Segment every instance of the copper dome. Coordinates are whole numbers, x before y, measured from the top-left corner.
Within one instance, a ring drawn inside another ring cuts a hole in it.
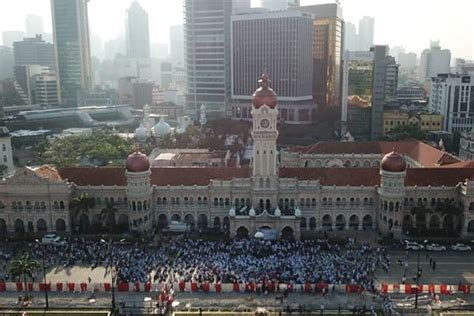
[[[265,104],[271,108],[275,108],[277,104],[277,95],[272,89],[268,87],[270,80],[266,74],[262,74],[261,78],[259,82],[261,86],[254,92],[252,100],[253,106],[257,109]]]
[[[144,154],[140,152],[137,151],[129,155],[126,161],[126,167],[127,171],[132,172],[142,172],[147,171],[150,167],[150,162],[147,156]]]
[[[381,162],[381,169],[385,171],[394,172],[402,172],[406,170],[406,162],[404,158],[398,153],[394,151],[392,151],[384,156]]]

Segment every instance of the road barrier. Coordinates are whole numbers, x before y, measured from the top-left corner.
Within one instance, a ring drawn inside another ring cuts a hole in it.
[[[172,286],[175,291],[184,292],[221,293],[225,292],[246,293],[280,292],[319,293],[335,292],[342,293],[360,293],[366,290],[362,287],[355,284],[331,284],[321,283],[289,284],[269,282],[265,284],[259,283],[210,283],[206,282],[202,283],[180,281]],[[75,293],[98,292],[111,292],[112,288],[111,283],[89,283],[83,282],[79,283],[67,282],[47,283],[27,282],[26,286],[29,292],[41,292],[47,290],[53,292],[66,292]],[[444,284],[420,284],[418,287],[418,294],[471,294],[471,284],[450,285]],[[165,283],[140,283],[138,282],[132,283],[121,282],[116,285],[116,292],[161,292],[166,285]],[[415,294],[417,291],[417,286],[412,284],[394,284],[382,283],[376,289],[383,294]],[[23,292],[25,284],[22,282],[0,282],[0,292]]]

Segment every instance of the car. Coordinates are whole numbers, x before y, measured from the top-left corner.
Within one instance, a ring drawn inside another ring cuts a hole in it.
[[[426,249],[429,251],[446,251],[446,247],[435,243],[433,243],[431,244],[426,246]]]
[[[424,246],[417,243],[416,242],[406,241],[406,245],[405,249],[408,250],[420,250],[424,249]]]
[[[451,249],[454,251],[470,251],[472,250],[470,246],[462,244],[463,243],[456,243],[458,244],[451,245]]]
[[[41,242],[44,246],[45,245],[64,246],[68,243],[60,237],[54,234],[47,234],[42,238]]]

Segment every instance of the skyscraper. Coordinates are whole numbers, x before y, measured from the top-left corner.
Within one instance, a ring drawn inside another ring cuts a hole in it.
[[[51,0],[51,4],[53,24],[53,32],[56,55],[56,73],[58,88],[58,98],[60,103],[66,106],[77,106],[77,99],[78,93],[82,90],[89,90],[91,86],[91,69],[90,46],[88,19],[87,0]]]
[[[41,16],[35,15],[27,15],[25,20],[26,30],[26,36],[29,37],[36,37],[36,35],[42,35],[44,32],[44,28],[43,19]]]
[[[439,74],[446,74],[450,73],[450,69],[451,53],[449,49],[441,49],[438,41],[430,41],[430,48],[423,50],[421,55],[420,70],[420,81],[423,82],[430,81],[432,77],[436,77]]]
[[[199,117],[201,105],[205,105],[208,118],[221,118],[231,114],[230,101],[231,68],[230,61],[230,18],[232,11],[232,0],[185,0],[184,20],[185,44],[185,63],[187,75],[186,110],[186,114],[194,118]]]
[[[54,53],[54,44],[44,42],[40,34],[32,38],[24,38],[23,41],[14,42],[13,46],[14,48],[14,55],[15,65],[36,65],[47,66],[51,69],[54,69],[56,65]]]
[[[343,28],[344,22],[342,18],[342,9],[338,3],[332,3],[319,5],[303,6],[293,9],[313,14],[314,19],[313,23],[314,28],[313,37],[313,98],[321,107],[334,106],[340,106],[340,102],[342,74],[342,69],[341,65],[342,57],[344,31]]]
[[[261,0],[260,3],[261,3],[260,7],[268,9],[272,11],[283,11],[293,7],[299,7],[300,3],[300,0]]]
[[[314,105],[312,101],[312,55],[313,19],[311,15],[307,13],[294,11],[275,11],[266,13],[242,14],[232,16],[232,87],[233,117],[240,119],[251,119],[250,112],[252,108],[250,98],[257,85],[254,78],[258,78],[262,72],[268,73],[272,80],[272,86],[277,94],[280,101],[280,119],[290,123],[308,123],[312,121]],[[275,34],[269,37],[268,34]]]
[[[172,60],[175,64],[183,66],[184,64],[184,42],[183,25],[174,25],[170,27],[170,56]]]
[[[127,56],[130,58],[150,58],[150,48],[149,27],[149,23],[148,14],[140,5],[137,0],[134,0],[131,5],[127,12],[126,36],[127,46]]]
[[[344,50],[353,51],[357,51],[358,49],[358,36],[357,32],[356,27],[353,23],[349,22],[345,22],[344,35]]]
[[[14,59],[13,51],[10,47],[0,46],[0,80],[13,77],[13,73]]]
[[[366,51],[370,49],[374,44],[374,18],[372,17],[364,16],[359,22],[359,50],[364,51]]]

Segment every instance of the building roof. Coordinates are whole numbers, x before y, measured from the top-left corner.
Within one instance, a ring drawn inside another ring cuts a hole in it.
[[[57,181],[59,181],[63,180],[57,169],[49,165],[44,165],[39,167],[33,168],[31,168],[34,173],[38,176],[45,179],[49,179]]]
[[[319,142],[313,145],[304,147],[304,146],[293,147],[288,149],[291,152],[297,152],[303,154],[377,154],[384,155],[390,152],[394,149],[398,152],[407,156],[421,164],[424,167],[437,167],[460,162],[462,161],[449,154],[417,140],[407,140],[405,141],[396,141],[392,142],[388,141],[345,142]]]
[[[322,186],[375,186],[380,184],[379,168],[279,168],[279,178],[295,178],[299,180],[319,180]],[[151,184],[159,186],[190,186],[197,185],[204,186],[210,184],[211,180],[230,180],[234,178],[251,178],[251,168],[172,168],[151,168]],[[57,169],[60,177],[81,186],[115,186],[126,186],[125,168],[117,167],[110,168],[106,167],[74,167]],[[456,186],[459,182],[463,182],[467,179],[474,180],[474,168],[409,168],[406,175],[405,186]]]

